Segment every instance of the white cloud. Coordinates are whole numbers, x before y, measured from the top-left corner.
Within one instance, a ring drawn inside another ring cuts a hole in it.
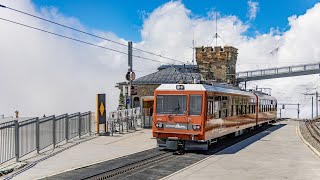
[[[119,91],[114,87],[117,82],[124,81],[124,75],[127,69],[127,56],[59,38],[53,36],[0,21],[0,81],[1,85],[0,96],[0,113],[11,114],[17,109],[24,115],[58,114],[68,112],[95,110],[95,93],[107,93],[107,111],[113,110],[117,107]],[[268,34],[259,34],[255,37],[248,37],[243,34],[251,27],[234,16],[230,15],[226,16],[221,15],[218,21],[218,32],[224,41],[219,39],[218,44],[223,45],[228,44],[239,48],[238,65],[238,71],[302,63],[317,62],[320,56],[320,40],[319,42],[320,26],[314,22],[320,21],[320,4],[317,4],[303,15],[289,17],[290,30],[282,33],[272,29]],[[208,17],[196,17],[179,1],[172,1],[159,7],[145,17],[141,32],[142,41],[133,43],[135,47],[162,54],[187,62],[192,60],[192,45],[193,33],[197,46],[208,45],[214,45],[212,41],[215,30],[215,18],[209,15],[215,12],[208,12]],[[303,117],[310,115],[310,101],[301,95],[305,87],[312,87],[319,77],[316,75],[299,77],[251,82],[248,86],[256,84],[260,87],[271,87],[275,96],[282,102],[301,103]],[[65,24],[101,35],[126,44],[126,40],[111,32],[103,32],[83,26],[76,18],[64,16],[55,9],[43,9],[38,13],[30,1],[7,0],[2,3],[21,10],[40,15]],[[0,16],[42,28],[90,41],[127,52],[126,48],[78,34],[4,9],[0,9]],[[134,69],[140,70],[137,75],[142,76],[157,68],[161,64],[134,58]],[[171,61],[134,50],[134,54],[158,60],[170,62]],[[288,111],[294,116],[295,110]],[[278,48],[275,54],[269,53]]]
[[[250,0],[247,2],[248,6],[248,11],[247,15],[250,21],[255,20],[257,14],[259,10],[259,4],[260,3],[256,2]]]

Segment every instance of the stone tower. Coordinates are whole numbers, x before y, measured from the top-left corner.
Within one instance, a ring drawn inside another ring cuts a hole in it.
[[[222,82],[230,84],[235,84],[236,82],[235,74],[236,72],[237,50],[239,50],[234,47],[230,46],[224,46],[223,49],[220,45],[215,47],[199,47],[195,48],[196,50],[196,59],[198,68],[202,77],[202,80],[215,80],[215,81],[220,83]]]

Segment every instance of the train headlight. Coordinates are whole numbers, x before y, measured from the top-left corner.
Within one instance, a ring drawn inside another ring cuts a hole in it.
[[[192,125],[193,130],[200,130],[201,128],[201,126],[199,125]]]
[[[163,123],[156,123],[156,127],[159,128],[163,128]]]

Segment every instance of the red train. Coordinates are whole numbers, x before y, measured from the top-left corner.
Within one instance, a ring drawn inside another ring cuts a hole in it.
[[[237,88],[223,85],[187,84],[162,84],[154,91],[154,98],[155,106],[153,116],[153,137],[157,138],[157,144],[159,148],[176,150],[181,148],[187,150],[207,150],[210,143],[223,136],[234,133],[235,136],[242,134],[246,130],[258,126],[264,123],[268,123],[276,119],[277,111],[277,100],[273,97],[260,92],[249,92],[241,90]]]

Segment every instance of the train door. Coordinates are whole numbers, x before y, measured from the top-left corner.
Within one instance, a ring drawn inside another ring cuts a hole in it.
[[[153,127],[152,126],[153,113],[154,101],[154,97],[152,96],[147,96],[145,97],[141,97],[142,120],[142,127],[147,128]]]
[[[206,102],[204,100],[204,95],[192,95],[192,93],[189,97],[189,101],[188,116],[187,121],[188,127],[190,123],[198,125],[199,129],[205,125],[202,122],[201,116],[202,110],[204,110],[203,104],[205,104],[202,102]],[[194,129],[195,126],[191,127]]]

